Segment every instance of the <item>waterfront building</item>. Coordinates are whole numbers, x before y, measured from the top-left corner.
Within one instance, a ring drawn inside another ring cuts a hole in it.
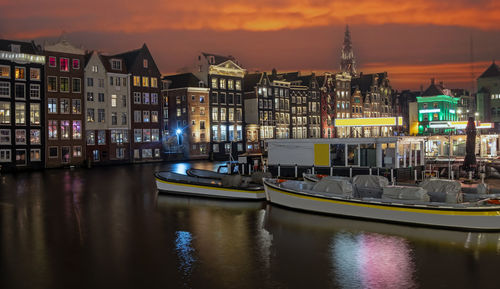
[[[351,85],[354,91],[358,89],[362,98],[361,98],[363,105],[362,109],[364,118],[371,118],[385,119],[394,118],[392,106],[392,89],[386,72],[383,73],[367,74],[360,73],[359,77],[355,77],[351,79]],[[390,120],[389,123],[394,123],[394,125],[375,125],[371,126],[368,121],[365,126],[364,124],[362,129],[351,127],[349,132],[352,136],[354,130],[357,136],[370,137],[390,136],[393,135],[394,127],[402,125],[402,123]],[[362,135],[358,134],[361,129]],[[384,121],[379,123],[386,123]]]
[[[348,119],[353,118],[351,111],[352,107],[351,90],[351,74],[345,72],[341,73],[337,73],[335,76],[334,103],[335,115],[335,119]],[[359,127],[347,127],[337,126],[335,132],[335,137],[358,137],[361,135]],[[359,105],[355,106],[358,107]]]
[[[226,159],[230,153],[234,157],[245,151],[244,119],[244,108],[243,97],[244,77],[246,70],[241,67],[233,56],[223,56],[206,53],[201,53],[198,57],[196,69],[193,73],[204,83],[208,83],[210,90],[210,120],[211,130],[210,134],[211,140],[211,150],[212,158],[217,159]]]
[[[500,67],[493,61],[491,65],[481,74],[477,80],[477,107],[478,117],[480,121],[485,122],[489,122],[500,123]]]
[[[157,161],[161,160],[161,151],[162,147],[161,136],[162,127],[161,120],[162,120],[161,113],[163,109],[162,99],[160,96],[161,89],[160,82],[161,75],[152,55],[145,43],[141,48],[112,56],[109,59],[123,59],[126,70],[129,76],[130,90],[130,127],[131,131],[130,140],[130,158],[132,162]]]
[[[410,131],[410,124],[412,123],[410,120],[410,103],[416,103],[416,97],[422,95],[422,91],[402,90],[404,91],[398,91],[394,92],[393,96],[392,107],[394,115],[401,116],[403,117],[404,123],[401,129],[400,133],[404,134],[408,134]],[[416,106],[415,109],[416,111]]]
[[[282,80],[277,77],[276,69],[270,74],[265,72],[259,73],[247,74],[244,79],[245,87],[244,99],[246,132],[246,150],[250,153],[257,153],[266,151],[266,139],[272,139],[276,137],[286,135],[289,128],[289,110],[290,110],[288,97],[289,93],[289,83]]]
[[[418,111],[418,132],[420,135],[437,134],[445,134],[450,132],[450,128],[448,122],[453,121],[457,121],[457,110],[458,98],[453,97],[449,89],[444,88],[443,83],[436,84],[433,78],[431,81],[431,85],[425,90],[421,96],[417,97]]]
[[[74,46],[65,39],[61,39],[53,44],[44,44],[43,53],[46,57],[45,70],[46,92],[46,103],[44,111],[46,118],[45,127],[47,128],[45,133],[46,145],[46,167],[50,168],[74,165],[82,165],[84,161],[85,141],[83,134],[85,131],[85,115],[83,111],[84,99],[83,89],[85,50]]]
[[[330,138],[334,137],[335,102],[335,80],[332,73],[326,73],[319,78],[320,92],[321,118],[321,138]]]
[[[168,83],[168,88],[163,91],[168,93],[168,126],[169,130],[168,135],[170,136],[167,148],[168,152],[182,153],[185,159],[208,159],[209,155],[208,151],[210,143],[209,89],[206,83],[197,78],[193,73],[185,73],[167,76],[162,79]]]
[[[476,102],[475,95],[464,89],[451,89],[451,93],[454,97],[459,99],[457,106],[457,117],[459,121],[467,121],[469,117],[475,117],[476,110]]]
[[[276,69],[273,69],[271,74],[269,76],[269,80],[271,81],[274,100],[274,115],[273,119],[275,124],[275,130],[274,137],[280,139],[285,139],[291,136],[290,130],[291,132],[291,98],[290,91],[291,83],[284,78],[283,75],[277,73]],[[268,143],[264,142],[264,146],[267,152],[267,144]]]
[[[45,57],[41,54],[41,49],[32,42],[25,42],[6,40],[0,40],[0,171],[30,168],[41,169],[45,164],[45,116],[43,110],[45,106],[45,92],[44,71]]]
[[[85,88],[86,132],[86,159],[92,163],[129,162],[130,158],[130,89],[129,76],[126,71],[124,60],[120,58],[105,56],[94,51],[87,54],[85,69],[85,77],[84,84]]]

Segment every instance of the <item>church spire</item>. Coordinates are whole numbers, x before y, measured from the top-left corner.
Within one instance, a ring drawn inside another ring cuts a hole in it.
[[[341,72],[345,72],[350,74],[351,75],[356,75],[356,63],[352,47],[351,38],[349,28],[347,24],[346,27],[343,46],[341,52],[341,59],[340,68]]]

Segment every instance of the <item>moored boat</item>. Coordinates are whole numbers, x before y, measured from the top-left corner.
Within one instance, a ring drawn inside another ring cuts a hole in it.
[[[224,176],[228,176],[228,174],[225,174],[212,171],[208,170],[200,169],[189,168],[191,169],[186,170],[186,174],[189,176],[202,178],[217,179],[221,180]]]
[[[170,172],[157,172],[155,175],[156,184],[160,193],[175,194],[231,199],[254,200],[261,200],[265,199],[265,194],[263,186],[246,182],[239,176],[227,176],[227,178],[219,179],[202,178],[189,176]]]
[[[471,202],[463,202],[453,190],[453,186],[447,185],[442,188],[449,191],[428,194],[426,188],[419,187],[388,186],[388,181],[379,176],[356,176],[352,184],[345,180],[322,180],[315,184],[298,181],[273,179],[264,179],[264,184],[268,200],[272,203],[291,208],[320,213],[390,222],[465,230],[489,231],[488,230],[500,231],[500,205],[496,204],[489,199],[484,199]],[[436,194],[442,194],[444,202],[435,202]]]

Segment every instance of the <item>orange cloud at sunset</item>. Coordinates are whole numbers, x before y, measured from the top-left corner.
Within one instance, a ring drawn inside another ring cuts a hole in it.
[[[305,1],[297,0],[284,1],[244,0],[196,0],[174,1],[155,0],[143,1],[67,1],[57,0],[41,1],[35,0],[13,1],[0,0],[3,37],[29,38],[54,35],[64,31],[74,32],[81,31],[116,31],[132,33],[169,29],[190,30],[203,29],[264,31],[345,24],[385,24],[390,23],[416,25],[434,25],[472,27],[488,30],[497,29],[500,22],[500,3],[496,1],[470,1],[466,0],[444,1],[425,0],[419,1],[384,0],[359,0],[355,2],[344,0],[340,1],[314,0]]]

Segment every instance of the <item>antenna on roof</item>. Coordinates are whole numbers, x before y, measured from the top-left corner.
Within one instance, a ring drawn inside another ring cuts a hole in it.
[[[470,57],[471,75],[471,94],[474,92],[475,88],[475,83],[474,66],[474,62],[473,45],[473,41],[472,32],[471,30],[470,39]]]

